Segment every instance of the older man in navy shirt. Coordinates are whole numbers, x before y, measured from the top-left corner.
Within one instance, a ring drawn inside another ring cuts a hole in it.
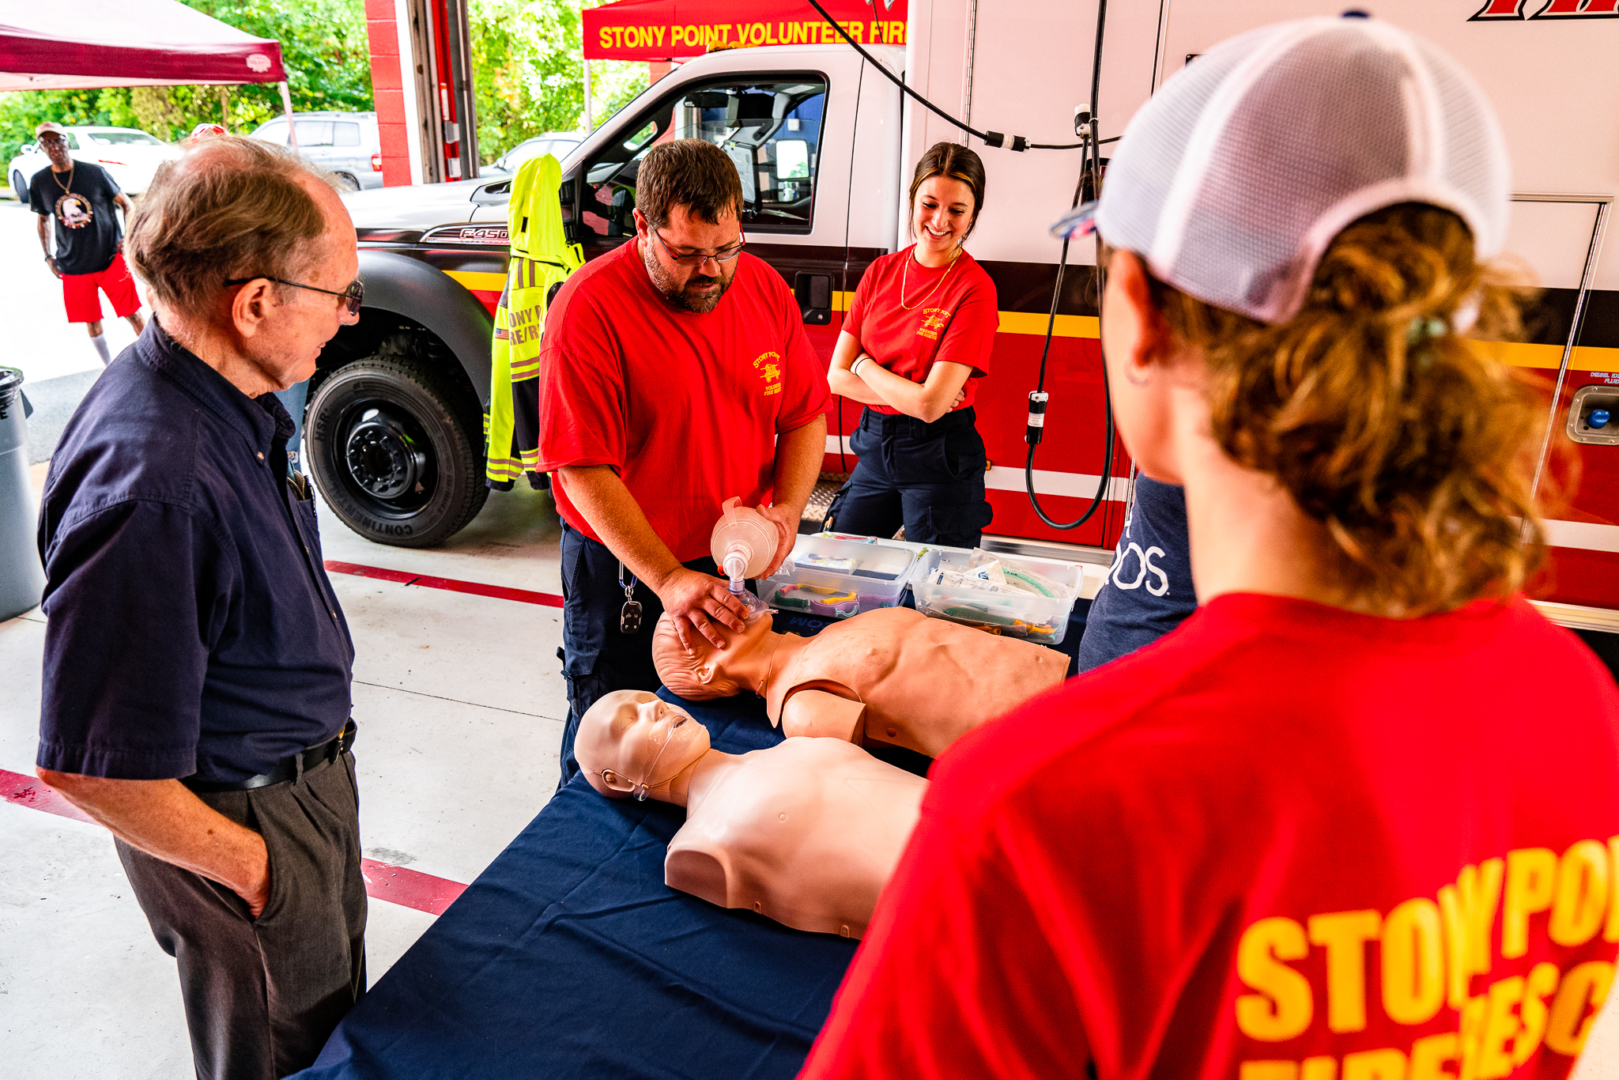
[[[352,640],[323,567],[309,485],[288,469],[287,442],[294,425],[273,394],[310,377],[322,347],[360,308],[355,232],[342,203],[320,176],[268,144],[224,137],[205,142],[161,169],[131,221],[126,249],[158,315],[140,338],[111,364],[70,420],[53,459],[42,506],[39,540],[48,575],[39,776],[115,833],[118,853],[159,944],[177,961],[198,1076],[276,1078],[310,1064],[334,1025],[364,991],[365,892],[361,872],[350,714]]]

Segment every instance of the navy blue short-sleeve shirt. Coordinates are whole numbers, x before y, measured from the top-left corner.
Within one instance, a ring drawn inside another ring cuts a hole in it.
[[[250,398],[165,334],[154,318],[144,334],[106,369],[69,421],[52,459],[41,508],[39,543],[48,578],[43,605],[47,618],[39,766],[61,772],[121,779],[239,780],[271,770],[282,758],[339,734],[350,715],[352,640],[322,563],[313,500],[301,498],[285,478],[291,419],[273,395]]]
[[[1196,609],[1197,601],[1192,582],[1184,489],[1138,474],[1135,484],[1135,500],[1125,524],[1107,580],[1091,605],[1078,651],[1078,670],[1082,673],[1145,646],[1178,627]]]

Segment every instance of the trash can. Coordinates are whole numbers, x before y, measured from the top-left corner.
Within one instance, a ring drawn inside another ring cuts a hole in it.
[[[45,580],[37,548],[35,509],[28,471],[26,424],[20,388],[23,382],[22,371],[0,366],[0,620],[9,619],[40,604]]]

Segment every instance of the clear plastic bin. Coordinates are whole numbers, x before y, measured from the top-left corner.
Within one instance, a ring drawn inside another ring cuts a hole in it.
[[[796,540],[792,554],[775,575],[757,581],[759,597],[775,608],[843,619],[859,612],[898,605],[916,562],[916,553],[906,548],[803,534]]]
[[[975,552],[956,549],[933,549],[923,556],[914,573],[911,585],[917,609],[925,614],[1053,646],[1063,642],[1074,603],[1081,593],[1085,577],[1083,564],[987,552],[981,554],[1012,567],[1023,567],[1062,587],[1066,595],[1047,597],[1024,592],[1001,594],[960,586],[929,584],[936,568],[966,570]]]

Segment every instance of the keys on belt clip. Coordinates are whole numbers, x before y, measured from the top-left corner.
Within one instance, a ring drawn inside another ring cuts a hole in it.
[[[632,573],[628,584],[624,582],[625,566],[620,559],[618,573],[618,585],[624,589],[625,599],[620,615],[620,632],[626,635],[632,635],[639,632],[642,621],[642,605],[634,599],[634,589],[637,583],[636,577]]]

